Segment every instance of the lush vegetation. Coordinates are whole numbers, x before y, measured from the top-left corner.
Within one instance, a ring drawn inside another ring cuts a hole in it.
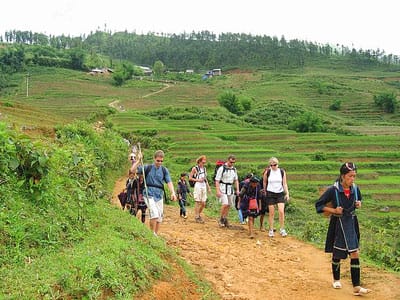
[[[390,270],[400,271],[400,237],[397,229],[400,224],[399,154],[398,147],[400,140],[398,98],[400,86],[398,76],[394,72],[398,67],[397,57],[369,51],[340,51],[306,42],[292,43],[273,38],[242,36],[228,34],[218,37],[203,35],[164,36],[121,33],[112,34],[98,31],[85,38],[53,37],[33,34],[23,38],[19,33],[8,34],[0,51],[0,163],[0,258],[3,295],[16,295],[20,298],[100,298],[109,295],[125,298],[136,295],[150,286],[153,280],[168,275],[171,269],[170,259],[176,260],[174,253],[152,237],[136,220],[109,205],[110,192],[116,178],[125,173],[128,148],[123,138],[140,143],[147,153],[160,148],[167,152],[166,163],[174,178],[191,166],[200,154],[206,154],[209,160],[208,169],[213,170],[213,162],[233,152],[238,157],[237,169],[242,176],[251,171],[260,174],[270,156],[277,156],[288,173],[292,199],[288,212],[288,231],[321,247],[325,236],[326,220],[314,212],[314,203],[322,188],[335,180],[341,162],[352,159],[359,167],[358,183],[364,198],[363,209],[359,211],[362,234],[363,257]],[[174,72],[163,74],[163,69],[206,68],[217,65],[230,67],[222,75],[203,80],[200,73],[191,75]],[[91,66],[113,65],[115,59],[130,59],[116,67],[116,76],[105,75],[93,76],[81,71]],[[131,80],[139,72],[133,64],[157,65],[157,80]],[[217,205],[212,196],[206,213],[216,213]],[[306,48],[304,55],[292,56],[297,46]],[[259,70],[245,71],[231,66],[244,66],[248,70],[257,66]],[[238,57],[237,53],[250,53],[254,56]],[[132,256],[120,255],[131,250]]]
[[[16,45],[19,51],[26,51],[25,45],[31,45],[26,55],[30,62],[37,65],[70,67],[76,69],[91,67],[113,67],[113,60],[126,60],[139,65],[154,66],[155,73],[161,73],[165,69],[177,71],[189,69],[202,70],[224,67],[225,69],[234,67],[251,68],[271,68],[276,70],[308,67],[316,63],[320,65],[331,64],[356,70],[380,66],[386,69],[398,70],[400,61],[398,55],[388,54],[378,49],[353,49],[343,46],[322,45],[317,43],[298,40],[286,40],[285,37],[255,36],[249,34],[227,33],[216,34],[207,31],[178,34],[156,33],[140,34],[126,32],[117,32],[113,33],[99,30],[88,35],[79,37],[61,36],[47,36],[43,34],[28,31],[10,30],[2,36],[0,41]],[[10,58],[0,56],[0,61]]]
[[[109,130],[97,132],[86,122],[77,122],[64,126],[57,126],[55,133],[55,140],[32,142],[30,138],[7,128],[4,123],[0,123],[0,143],[1,147],[0,178],[1,207],[0,216],[1,237],[0,260],[0,274],[3,279],[0,285],[1,295],[13,299],[54,298],[78,298],[97,299],[103,297],[131,298],[149,288],[154,280],[164,278],[172,271],[169,260],[177,260],[173,251],[169,250],[161,240],[155,238],[140,222],[108,204],[109,192],[121,170],[126,168],[127,143],[120,136]]]

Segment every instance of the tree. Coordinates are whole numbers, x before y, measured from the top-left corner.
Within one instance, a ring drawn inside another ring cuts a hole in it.
[[[156,76],[160,76],[164,73],[165,67],[163,62],[159,60],[158,60],[154,63],[153,67],[153,71]]]
[[[239,99],[234,93],[230,91],[226,91],[218,97],[219,104],[224,107],[230,112],[238,115],[242,114],[243,110],[243,107]]]
[[[397,102],[396,95],[393,93],[381,93],[383,94],[375,95],[374,94],[374,99],[375,105],[376,105],[382,108],[385,112],[390,113],[394,113],[396,110],[397,106]]]
[[[72,69],[78,70],[82,70],[84,69],[85,53],[84,51],[78,48],[77,48],[70,50],[71,64]]]

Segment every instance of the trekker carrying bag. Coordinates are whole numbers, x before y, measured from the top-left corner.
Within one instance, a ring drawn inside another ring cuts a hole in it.
[[[197,165],[194,167],[196,168],[196,172],[192,178],[196,179],[198,179],[200,174],[201,174],[200,169],[201,168]],[[190,187],[192,187],[192,189],[195,185],[196,181],[192,180],[190,180],[191,178],[189,178],[189,183]],[[206,169],[204,166],[205,179],[207,180],[207,174]],[[190,173],[192,170],[191,168]]]

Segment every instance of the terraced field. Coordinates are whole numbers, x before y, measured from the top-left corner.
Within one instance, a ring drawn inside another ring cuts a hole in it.
[[[112,87],[109,78],[96,78],[80,73],[63,75],[63,82],[55,80],[48,74],[43,74],[33,89],[31,98],[25,100],[22,85],[20,93],[5,100],[15,104],[13,112],[11,107],[0,106],[2,112],[23,123],[24,118],[20,114],[25,106],[33,108],[32,123],[37,123],[41,117],[50,125],[62,121],[85,118],[91,113],[103,110],[116,100],[125,109],[107,117],[114,127],[122,132],[139,134],[146,130],[156,130],[156,139],[168,140],[166,163],[176,180],[181,172],[189,169],[199,155],[204,154],[208,157],[208,169],[213,170],[216,159],[225,159],[231,152],[237,156],[237,168],[241,177],[250,171],[260,175],[271,156],[276,156],[287,171],[292,201],[288,215],[291,231],[315,241],[313,227],[324,226],[314,211],[314,203],[319,195],[319,189],[330,184],[336,179],[341,161],[354,161],[359,169],[357,182],[364,197],[364,208],[360,214],[367,224],[380,224],[375,227],[371,225],[371,247],[376,246],[376,234],[383,240],[399,234],[394,231],[385,231],[385,223],[397,228],[400,224],[400,113],[384,114],[373,105],[373,96],[375,92],[392,91],[400,95],[400,89],[391,82],[398,80],[381,73],[360,75],[336,73],[328,70],[311,73],[305,70],[300,74],[278,74],[267,72],[228,74],[210,83],[175,83],[166,88],[165,84],[154,82],[132,82],[121,88]],[[330,133],[298,133],[288,130],[286,125],[276,126],[273,119],[259,127],[248,124],[241,118],[218,108],[217,96],[225,89],[252,99],[255,111],[264,108],[269,109],[274,116],[277,111],[276,103],[283,103],[289,107],[295,105],[319,114],[333,126],[340,126],[348,135]],[[332,111],[327,108],[336,99],[342,100],[342,108],[338,111]],[[191,113],[193,107],[199,107],[203,109],[198,116],[187,118],[185,114]],[[387,246],[394,251],[400,247],[397,241]],[[182,110],[171,113],[176,107]],[[221,118],[211,116],[221,114]]]

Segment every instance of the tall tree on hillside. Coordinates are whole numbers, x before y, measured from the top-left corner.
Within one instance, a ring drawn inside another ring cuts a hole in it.
[[[164,73],[165,67],[164,63],[162,61],[158,60],[154,63],[153,67],[153,71],[156,76],[160,76]]]

